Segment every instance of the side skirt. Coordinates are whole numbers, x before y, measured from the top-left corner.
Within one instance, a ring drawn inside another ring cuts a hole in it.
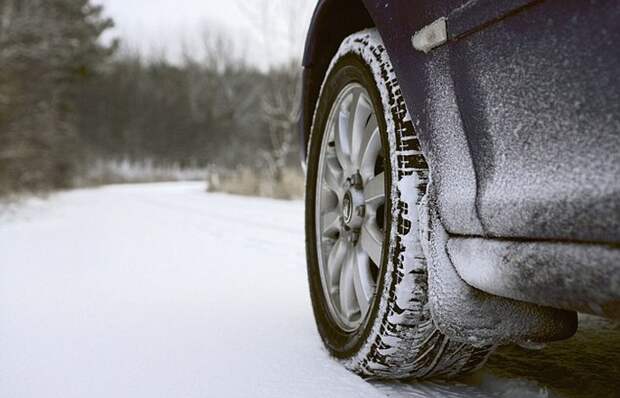
[[[616,245],[612,245],[569,242],[527,241],[489,239],[475,237],[450,237],[447,246],[449,255],[460,277],[470,285],[491,294],[551,307],[569,309],[620,320],[620,248]]]

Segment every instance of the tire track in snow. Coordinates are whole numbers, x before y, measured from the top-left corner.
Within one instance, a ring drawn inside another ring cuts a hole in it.
[[[170,202],[154,200],[150,200],[143,198],[138,199],[143,203],[153,206],[162,207],[168,209],[173,209],[183,213],[187,213],[187,211],[198,212],[202,216],[203,216],[228,222],[238,226],[245,226],[268,230],[269,231],[285,233],[298,234],[300,231],[296,229],[284,227],[280,225],[261,222],[256,221],[251,219],[227,216],[220,213],[209,211],[204,211],[204,209],[189,209],[185,206],[177,206]]]

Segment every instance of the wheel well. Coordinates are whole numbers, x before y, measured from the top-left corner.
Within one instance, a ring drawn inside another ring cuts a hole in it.
[[[316,103],[325,74],[333,57],[344,39],[351,34],[366,28],[374,27],[374,23],[367,10],[362,0],[324,0],[317,6],[307,38],[303,62],[304,69],[302,88],[303,93],[302,112],[300,120],[300,128],[303,140],[303,158],[305,159],[306,150]]]

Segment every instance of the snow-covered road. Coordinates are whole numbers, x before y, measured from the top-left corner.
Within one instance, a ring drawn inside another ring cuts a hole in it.
[[[334,363],[322,348],[314,326],[306,285],[302,203],[257,199],[205,193],[203,184],[193,183],[115,186],[56,194],[48,201],[30,200],[13,214],[0,215],[0,398],[53,398],[288,397],[337,398],[495,396],[471,386],[370,384]]]

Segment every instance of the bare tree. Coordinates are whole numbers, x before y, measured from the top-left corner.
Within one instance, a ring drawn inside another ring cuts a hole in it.
[[[261,151],[262,157],[272,178],[278,182],[282,177],[282,172],[287,166],[290,158],[298,152],[298,143],[296,129],[300,113],[301,87],[301,69],[300,60],[291,55],[289,62],[278,66],[272,66],[269,75],[266,89],[262,97],[261,106],[262,116],[267,125],[267,131],[269,142],[269,149]],[[294,54],[300,42],[300,37],[305,31],[305,24],[299,24],[299,3],[283,0],[261,0],[253,2],[237,2],[239,8],[255,26],[257,34],[264,46],[264,51],[267,56],[273,48],[278,48],[288,54]]]
[[[282,171],[287,167],[290,157],[297,154],[298,144],[296,130],[300,112],[300,71],[296,61],[291,61],[290,63],[271,71],[267,83],[268,87],[262,98],[261,107],[263,117],[266,122],[270,145],[269,151],[263,152],[263,156],[268,166],[271,175],[278,182],[282,177]]]

